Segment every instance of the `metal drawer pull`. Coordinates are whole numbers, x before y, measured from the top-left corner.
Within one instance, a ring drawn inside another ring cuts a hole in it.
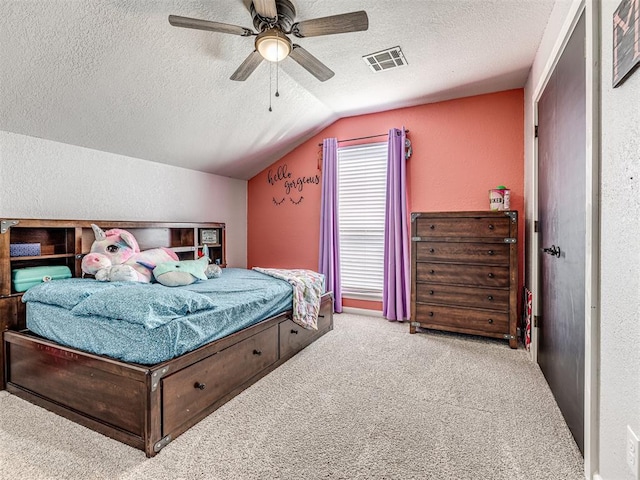
[[[293,334],[298,334],[298,330],[293,329],[292,328],[290,333]]]
[[[194,384],[194,388],[202,390],[204,390],[206,386],[206,384],[198,382],[197,382]]]
[[[435,228],[435,225],[431,224],[429,228],[432,230],[436,229]]]
[[[428,315],[431,317],[435,316],[434,315],[434,312],[432,311],[430,311]]]
[[[432,290],[430,290],[429,293],[430,295],[434,295],[434,291]]]
[[[489,318],[488,321],[489,324],[492,324],[493,323],[493,319],[491,318]]]
[[[489,273],[488,276],[490,278],[494,278],[494,274],[493,273]]]
[[[488,230],[494,230],[494,226],[493,224],[489,224],[488,228],[490,229]]]
[[[432,271],[431,269],[429,273],[431,274],[435,274],[435,270],[432,269]]]
[[[254,355],[257,355],[259,356],[263,353],[260,350],[254,349],[253,352]]]
[[[435,251],[435,249],[434,248],[430,248],[429,251],[430,253],[434,253]]]
[[[488,255],[492,255],[490,256],[494,255],[494,251],[493,250],[489,250],[488,253]]]
[[[493,301],[494,297],[492,295],[488,295],[488,297],[487,297],[489,301]]]

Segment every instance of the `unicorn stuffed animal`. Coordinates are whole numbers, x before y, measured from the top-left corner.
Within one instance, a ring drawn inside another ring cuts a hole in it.
[[[103,281],[135,281],[148,283],[152,281],[153,276],[152,271],[160,263],[179,260],[177,256],[173,251],[163,248],[158,248],[147,250],[141,252],[135,237],[128,231],[120,229],[112,229],[104,231],[96,225],[91,224],[95,238],[86,262],[83,258],[82,268],[85,273],[94,274],[101,269],[107,269],[95,277]]]

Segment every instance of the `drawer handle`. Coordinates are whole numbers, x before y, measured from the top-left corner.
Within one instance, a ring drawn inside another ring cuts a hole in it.
[[[194,385],[194,388],[201,390],[204,390],[206,388],[206,384],[198,382],[197,381]]]
[[[494,255],[494,251],[493,250],[489,250],[488,252],[488,256],[489,254],[490,256]]]
[[[298,330],[293,329],[292,328],[290,333],[293,334],[298,334]]]
[[[490,278],[494,278],[494,274],[493,273],[489,273],[488,276]]]
[[[487,299],[490,301],[493,301],[494,299],[495,298],[491,295],[488,295]]]
[[[489,318],[488,321],[489,324],[492,324],[493,323],[493,319],[491,318]]]
[[[321,314],[318,314],[318,318],[325,318],[325,315]]]
[[[434,312],[432,311],[430,311],[428,315],[431,317],[435,316],[434,315]]]
[[[253,352],[254,355],[260,356],[263,353],[260,350],[254,349]]]
[[[428,272],[431,274],[435,274],[435,269],[434,271],[433,269]]]
[[[436,229],[435,228],[435,225],[431,224],[429,228],[432,230]]]
[[[489,224],[488,228],[490,229],[488,230],[494,230],[494,226],[493,224]]]
[[[429,251],[430,253],[434,253],[435,251],[435,249],[434,248],[430,248]]]
[[[432,290],[430,290],[429,293],[430,295],[434,295],[434,291]]]

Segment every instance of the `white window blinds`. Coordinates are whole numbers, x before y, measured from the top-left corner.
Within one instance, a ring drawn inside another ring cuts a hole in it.
[[[386,191],[387,153],[387,142],[338,148],[338,197],[341,275],[342,291],[344,296],[376,300],[382,299],[383,283],[385,201]]]

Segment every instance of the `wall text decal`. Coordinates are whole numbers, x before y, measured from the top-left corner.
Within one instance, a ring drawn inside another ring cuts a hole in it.
[[[297,176],[288,171],[288,167],[286,163],[277,167],[275,170],[269,169],[267,173],[267,182],[274,187],[281,185],[284,190],[285,195],[290,195],[294,191],[302,193],[306,185],[320,185],[320,176],[317,174],[306,176],[303,175]],[[289,198],[292,204],[299,205],[304,197],[302,195],[297,201],[290,197]],[[273,203],[276,205],[280,205],[284,200],[284,196],[281,201],[277,201],[275,197],[273,197]]]

